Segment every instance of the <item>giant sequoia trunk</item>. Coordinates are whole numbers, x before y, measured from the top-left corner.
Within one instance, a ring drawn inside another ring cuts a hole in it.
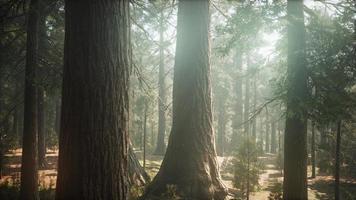
[[[23,143],[22,148],[21,184],[20,199],[27,200],[39,199],[38,194],[38,177],[37,170],[38,166],[37,159],[37,91],[35,83],[36,79],[36,69],[38,64],[37,60],[38,48],[38,35],[39,13],[39,0],[31,0],[29,11],[27,29],[27,38],[25,76],[24,115]]]
[[[222,199],[226,196],[226,190],[221,181],[217,162],[214,141],[214,135],[212,127],[212,114],[209,57],[209,0],[200,1],[182,0],[178,4],[178,16],[176,53],[174,70],[173,91],[173,124],[166,153],[160,169],[152,183],[147,189],[143,199],[151,199],[155,196],[159,196],[166,191],[168,185],[176,186],[177,194],[185,199],[202,199],[206,200],[213,199],[217,200]]]
[[[287,95],[287,111],[285,132],[284,155],[284,182],[283,199],[300,199],[304,200],[308,198],[307,195],[307,113],[305,105],[308,90],[307,85],[307,80],[305,52],[305,31],[303,7],[303,0],[288,0],[287,8],[288,24],[288,82],[289,80]]]
[[[166,105],[166,86],[165,79],[164,56],[164,40],[163,33],[164,31],[163,22],[164,24],[163,7],[160,14],[160,39],[159,56],[160,54],[159,61],[159,88],[158,109],[159,115],[158,128],[157,143],[156,148],[154,153],[157,155],[164,155],[166,148],[165,140],[166,124],[166,111],[165,113]]]
[[[75,1],[67,0],[66,5],[64,69],[63,77],[62,108],[59,148],[58,175],[56,193],[56,199],[60,200],[77,199],[98,199],[123,200],[127,199],[127,176],[128,135],[127,131],[128,111],[128,83],[130,66],[129,23],[129,1],[119,0],[105,0],[101,1],[89,0],[79,0]]]

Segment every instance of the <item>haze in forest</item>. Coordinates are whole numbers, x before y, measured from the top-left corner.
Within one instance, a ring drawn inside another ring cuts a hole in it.
[[[256,200],[356,200],[356,2],[351,0],[122,0],[0,0],[0,200],[233,200],[237,199]]]

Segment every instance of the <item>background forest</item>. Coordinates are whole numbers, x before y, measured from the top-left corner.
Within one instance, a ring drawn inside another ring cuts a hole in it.
[[[356,2],[352,0],[175,0],[105,0],[101,1],[87,0],[0,0],[0,199],[232,199],[322,199],[356,200],[356,54]]]

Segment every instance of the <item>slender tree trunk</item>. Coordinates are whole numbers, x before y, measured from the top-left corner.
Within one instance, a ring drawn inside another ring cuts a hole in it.
[[[289,80],[287,95],[287,111],[285,132],[284,155],[284,173],[283,196],[284,199],[300,199],[304,200],[308,199],[307,192],[307,111],[304,105],[306,101],[308,92],[307,83],[307,75],[305,53],[305,31],[303,7],[303,0],[288,0],[287,7],[287,14],[288,24],[287,28],[288,44],[288,82]]]
[[[246,55],[247,59],[247,73],[245,77],[245,91],[244,108],[244,131],[245,137],[248,137],[250,133],[250,120],[249,122],[250,106],[250,70],[251,65],[250,62],[250,55],[248,54]]]
[[[165,193],[168,185],[172,185],[176,187],[177,195],[184,199],[191,199],[218,200],[225,199],[227,192],[221,180],[216,157],[214,135],[212,127],[212,114],[209,57],[209,20],[210,16],[209,11],[210,1],[206,0],[202,1],[180,0],[178,6],[177,43],[174,71],[173,90],[173,124],[166,153],[159,171],[149,187],[147,189],[143,199],[152,199]]]
[[[311,130],[312,134],[311,139],[311,157],[312,169],[312,173],[311,178],[315,178],[316,176],[316,161],[315,154],[316,156],[315,143],[315,123],[316,122],[312,121],[312,125]]]
[[[243,123],[243,111],[242,90],[242,76],[241,72],[242,66],[242,53],[240,50],[236,50],[236,52],[234,58],[234,66],[236,67],[237,75],[235,84],[236,100],[234,111],[234,115],[233,119],[232,124],[233,133],[231,141],[231,149],[234,150],[234,149],[239,142],[240,141],[238,141],[241,135],[241,127]]]
[[[62,94],[62,110],[59,147],[58,172],[56,195],[57,200],[79,199],[126,200],[128,196],[128,169],[127,165],[128,155],[128,86],[130,67],[130,55],[131,49],[130,44],[129,1],[117,0],[90,1],[82,0],[66,0],[65,29],[66,27],[65,39],[63,85]]]
[[[45,163],[46,163],[45,159],[46,153],[45,132],[45,114],[44,95],[44,91],[42,87],[38,87],[38,94],[37,98],[38,102],[37,106],[38,106],[37,110],[38,114],[38,164],[40,168],[41,168],[45,167]]]
[[[158,109],[159,114],[158,129],[157,142],[156,149],[154,153],[154,154],[159,155],[164,155],[166,148],[165,140],[166,124],[166,115],[165,111],[166,107],[166,87],[165,78],[164,55],[164,29],[163,25],[164,21],[163,9],[162,7],[160,14],[160,44],[159,51],[160,55],[159,62],[159,88]]]
[[[225,135],[226,123],[225,114],[226,116],[225,109],[225,102],[226,98],[223,96],[219,96],[218,110],[218,128],[217,133],[218,131],[217,144],[217,154],[218,156],[222,156],[224,155],[225,145]]]
[[[257,74],[254,75],[253,88],[254,92],[253,101],[253,107],[255,113],[257,106]],[[252,138],[255,143],[256,141],[257,124],[257,116],[254,116],[253,121],[252,134]]]
[[[56,108],[55,113],[55,131],[58,136],[59,136],[60,128],[61,111],[61,101],[59,98],[55,100],[56,104],[55,103]]]
[[[37,170],[38,166],[37,157],[37,89],[35,84],[36,78],[36,70],[38,63],[38,39],[39,13],[39,0],[31,0],[28,16],[27,33],[27,45],[25,73],[25,85],[24,108],[24,124],[23,137],[22,154],[21,177],[20,199],[27,200],[39,199],[38,192],[38,177]]]
[[[266,124],[265,130],[266,128],[265,133],[265,153],[269,153],[270,151],[270,135],[269,131],[270,127],[269,116],[267,109],[266,110],[266,122],[265,126]]]
[[[147,135],[147,115],[148,105],[146,101],[147,101],[145,98],[145,103],[144,118],[144,122],[142,123],[144,123],[143,127],[144,125],[143,133],[144,137],[143,138],[143,167],[145,170],[146,164],[146,151]]]
[[[37,80],[38,90],[37,103],[38,109],[37,107],[38,117],[38,164],[40,168],[45,168],[46,145],[45,141],[46,137],[45,116],[45,94],[44,81],[45,77],[44,72],[45,66],[43,63],[39,63],[37,74]],[[40,14],[39,25],[39,48],[38,53],[40,59],[44,60],[46,51],[48,50],[47,45],[48,39],[47,41],[46,25],[45,2],[41,2]]]
[[[271,126],[271,151],[270,149],[271,153],[275,154],[277,151],[277,145],[276,130],[276,123],[274,119],[272,119]]]
[[[335,162],[335,200],[339,200],[340,198],[340,155],[341,137],[341,128],[342,122],[340,119],[337,124],[337,128],[336,145]]]

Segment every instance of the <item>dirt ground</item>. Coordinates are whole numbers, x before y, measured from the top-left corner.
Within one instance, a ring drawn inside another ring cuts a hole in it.
[[[271,189],[277,184],[281,184],[283,180],[283,175],[281,170],[278,170],[275,164],[276,155],[270,154],[265,155],[258,158],[265,166],[259,178],[260,189],[256,192],[251,193],[250,200],[267,200]],[[308,195],[310,200],[328,200],[333,199],[333,176],[318,176],[314,179],[308,179]],[[18,185],[19,183],[21,163],[21,150],[17,149],[10,152],[5,155],[5,166],[3,170],[2,178],[0,180],[0,184]],[[56,169],[58,154],[58,150],[52,150],[48,149],[46,156],[47,164],[44,169],[40,169],[39,172],[40,187],[45,188],[55,188],[56,179],[57,173]],[[228,187],[229,195],[229,199],[234,199],[234,195],[238,192],[233,186],[232,182],[233,178],[233,174],[229,173],[227,169],[231,163],[231,157],[218,157],[218,161],[221,171],[221,176],[225,185]],[[341,179],[341,199],[346,200],[354,199],[350,196],[356,196],[356,181]],[[146,166],[146,170],[152,178],[157,173],[161,164],[162,158],[161,156],[147,156]],[[138,151],[138,156],[140,159],[140,154]]]

